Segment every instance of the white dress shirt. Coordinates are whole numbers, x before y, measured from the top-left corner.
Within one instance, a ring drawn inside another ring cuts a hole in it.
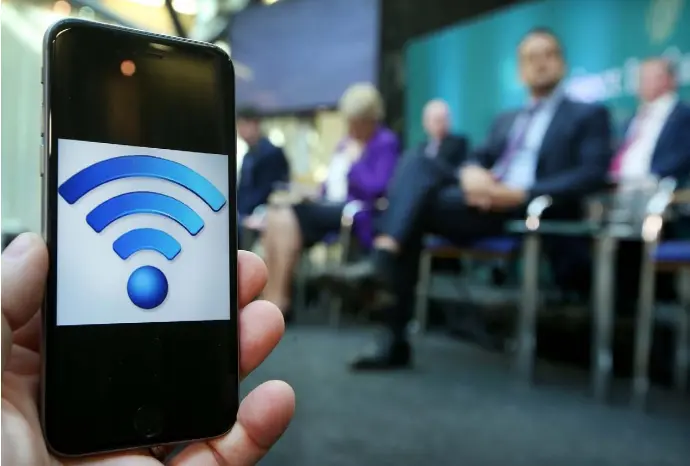
[[[426,145],[424,152],[427,157],[433,159],[437,157],[438,151],[440,147],[440,141],[436,139],[431,139]]]
[[[522,113],[516,119],[511,129],[511,136],[514,137],[514,133],[524,130],[524,125],[529,125],[521,146],[517,148],[517,152],[512,158],[503,179],[503,183],[512,188],[521,189],[529,189],[535,181],[539,153],[544,138],[553,118],[554,114],[564,95],[562,89],[559,88],[541,102],[531,119],[528,114]]]
[[[635,138],[622,156],[619,175],[622,180],[637,180],[646,178],[650,173],[653,155],[658,139],[665,124],[678,101],[677,94],[668,93],[640,107],[628,130],[627,137]]]
[[[340,151],[336,152],[332,157],[325,183],[325,199],[330,202],[343,202],[347,200],[348,192],[348,176],[352,163],[359,158],[363,149],[362,146],[353,142],[350,142],[343,145]]]

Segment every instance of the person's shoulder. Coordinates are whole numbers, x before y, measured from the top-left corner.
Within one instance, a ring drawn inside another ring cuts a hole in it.
[[[392,143],[397,144],[399,140],[397,134],[389,128],[385,127],[380,127],[377,133],[377,141],[383,144],[390,144]]]
[[[514,119],[521,111],[519,108],[512,108],[510,109],[504,110],[499,113],[493,118],[494,124]]]
[[[690,117],[690,104],[687,102],[680,100],[676,103],[676,110],[686,117]]]
[[[566,105],[573,113],[581,115],[584,117],[599,116],[605,115],[608,116],[609,112],[607,106],[600,102],[590,102],[573,99],[573,98],[567,96],[563,98],[562,104]]]
[[[378,149],[384,149],[397,148],[399,145],[399,139],[395,132],[390,129],[386,127],[380,127],[377,131],[372,142],[372,146]]]
[[[466,135],[462,133],[458,132],[453,132],[455,133],[449,133],[446,137],[449,141],[456,142],[463,142],[467,140],[468,139]]]
[[[278,156],[284,156],[284,152],[281,147],[274,144],[266,138],[263,143],[264,148],[263,150],[266,155],[275,157]]]
[[[520,113],[520,109],[512,108],[513,109],[504,110],[495,115],[491,121],[489,133],[490,135],[495,134],[502,134],[515,120]]]

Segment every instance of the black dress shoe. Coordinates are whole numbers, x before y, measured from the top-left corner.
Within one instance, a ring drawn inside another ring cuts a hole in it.
[[[408,341],[396,341],[388,344],[380,346],[369,354],[362,355],[353,361],[350,365],[351,370],[356,371],[368,371],[385,370],[402,369],[411,367],[412,359],[412,352],[411,347]]]

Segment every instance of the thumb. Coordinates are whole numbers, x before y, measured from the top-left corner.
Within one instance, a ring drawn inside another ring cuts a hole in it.
[[[38,311],[42,302],[48,267],[48,257],[47,250],[43,241],[38,235],[31,233],[24,233],[15,239],[2,254],[2,265],[1,269],[2,281],[2,337],[3,363],[7,359],[11,345],[11,332],[20,328],[28,322]]]

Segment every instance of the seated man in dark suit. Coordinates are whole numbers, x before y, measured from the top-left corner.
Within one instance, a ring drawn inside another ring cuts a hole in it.
[[[638,90],[640,103],[634,117],[628,124],[625,138],[612,162],[612,175],[622,183],[634,182],[652,175],[661,178],[671,176],[683,181],[690,175],[690,106],[679,100],[677,93],[677,84],[673,64],[662,57],[646,60],[641,66]]]
[[[357,370],[405,367],[411,363],[411,351],[406,332],[411,315],[418,264],[423,235],[429,232],[439,234],[457,243],[466,243],[485,237],[503,234],[506,220],[524,215],[525,204],[536,196],[547,194],[575,200],[605,184],[611,157],[611,131],[608,112],[603,106],[575,102],[565,96],[561,84],[566,69],[559,41],[551,31],[541,28],[530,31],[519,44],[518,50],[521,76],[531,95],[530,103],[525,109],[500,115],[491,128],[487,144],[475,152],[473,160],[461,168],[459,176],[440,169],[427,158],[417,158],[415,163],[406,164],[389,193],[390,204],[382,219],[381,235],[377,237],[372,260],[329,272],[324,280],[336,290],[345,293],[357,293],[364,287],[375,287],[379,296],[393,304],[387,310],[388,336],[375,351],[356,360],[352,367]]]
[[[288,162],[282,149],[273,145],[262,133],[260,127],[260,118],[257,111],[248,108],[238,111],[237,119],[237,129],[239,136],[248,144],[249,149],[243,159],[239,175],[237,194],[237,208],[240,222],[254,211],[258,206],[266,204],[276,184],[281,182],[285,183],[289,181],[290,171]]]
[[[467,138],[461,135],[450,134],[450,110],[447,103],[441,100],[432,100],[426,104],[423,113],[423,125],[428,139],[412,150],[414,155],[427,157],[436,161],[453,173],[457,173],[460,166],[466,162],[469,146]]]
[[[627,126],[625,137],[612,161],[611,174],[624,187],[652,177],[660,178],[674,177],[681,183],[688,183],[690,176],[690,106],[679,100],[677,93],[677,83],[673,64],[664,58],[654,58],[644,61],[640,70],[638,91],[639,105],[634,116]],[[636,294],[628,291],[638,287],[642,249],[640,242],[624,242],[619,245],[618,258],[618,308],[621,313],[629,314],[634,311]],[[671,296],[675,287],[673,277],[660,275],[657,290],[660,295]],[[664,232],[664,237],[674,236],[675,224],[671,224]]]

